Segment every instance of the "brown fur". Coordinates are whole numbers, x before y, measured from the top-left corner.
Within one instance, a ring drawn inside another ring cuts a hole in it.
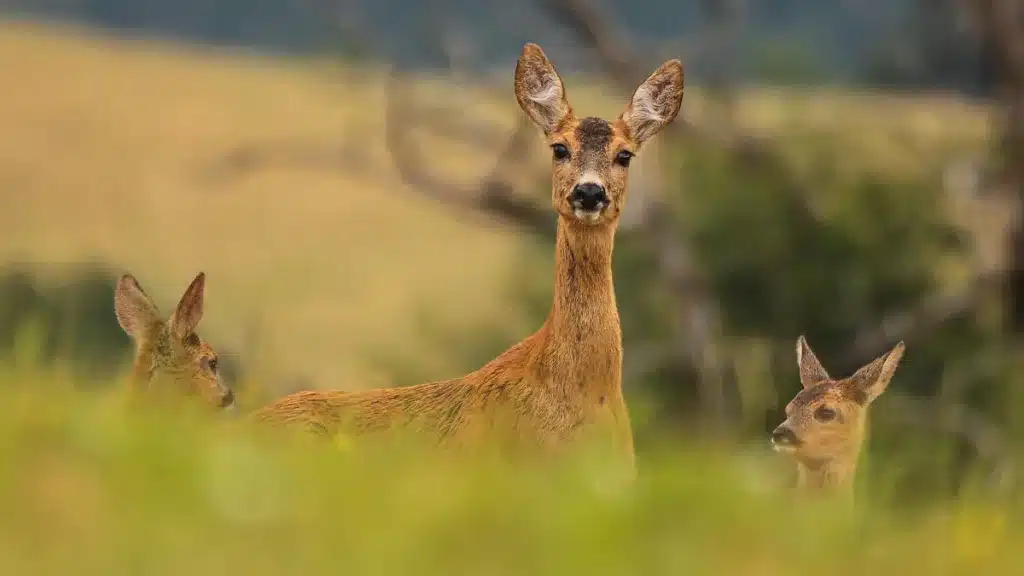
[[[621,384],[622,349],[620,324],[613,286],[611,264],[614,235],[626,195],[627,167],[614,162],[620,151],[632,153],[677,115],[682,97],[683,72],[679,61],[668,61],[640,86],[624,113],[612,123],[595,118],[576,119],[566,97],[561,79],[538,45],[526,44],[515,71],[515,95],[523,110],[543,130],[549,146],[563,145],[571,157],[553,159],[552,202],[558,217],[554,300],[550,314],[540,329],[478,370],[460,378],[414,386],[357,392],[307,391],[286,396],[253,413],[257,421],[298,425],[316,433],[331,434],[341,431],[360,433],[399,429],[416,430],[439,444],[477,444],[494,433],[515,448],[554,448],[579,437],[585,429],[609,434],[633,467],[632,433]],[[606,189],[608,204],[596,214],[576,215],[570,197],[574,188],[585,174],[600,181]]]
[[[233,407],[233,392],[221,381],[217,368],[217,354],[195,331],[203,315],[205,273],[199,273],[186,290],[172,316],[166,320],[162,318],[157,308],[133,276],[125,274],[118,281],[115,290],[115,313],[121,327],[132,339],[135,345],[135,353],[129,383],[129,391],[135,398],[144,393],[153,396],[177,395],[197,397],[217,407]]]
[[[812,351],[802,335],[797,342],[797,356],[802,389],[786,407],[787,419],[773,432],[773,443],[778,451],[790,454],[797,464],[799,489],[806,492],[837,493],[851,498],[858,457],[864,442],[868,409],[872,402],[885,391],[906,349],[902,341],[888,352],[858,370],[850,377],[843,379],[832,379]],[[792,443],[781,440],[785,435],[791,435]]]

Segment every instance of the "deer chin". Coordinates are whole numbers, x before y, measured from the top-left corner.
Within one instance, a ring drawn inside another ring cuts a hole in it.
[[[573,216],[579,221],[585,224],[592,225],[598,224],[603,220],[606,206],[601,206],[592,210],[588,210],[581,207],[573,206]]]
[[[794,455],[797,451],[797,447],[790,444],[784,444],[772,442],[772,449],[776,452],[782,454]]]

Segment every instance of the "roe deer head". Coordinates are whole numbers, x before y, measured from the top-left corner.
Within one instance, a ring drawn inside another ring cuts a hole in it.
[[[203,314],[205,275],[201,271],[189,285],[169,319],[164,319],[155,305],[133,276],[125,274],[118,280],[115,290],[115,311],[119,324],[136,345],[131,377],[132,392],[145,392],[157,395],[172,394],[201,398],[205,402],[219,408],[234,408],[234,393],[221,379],[218,369],[218,358],[212,347],[195,332]]]
[[[842,491],[851,489],[858,457],[864,441],[869,407],[886,389],[905,351],[903,342],[899,343],[888,352],[858,370],[850,377],[839,379],[831,378],[808,345],[804,337],[800,336],[796,344],[797,359],[802,389],[786,407],[786,420],[772,432],[772,444],[776,451],[791,455],[797,463],[799,485],[804,490]]]

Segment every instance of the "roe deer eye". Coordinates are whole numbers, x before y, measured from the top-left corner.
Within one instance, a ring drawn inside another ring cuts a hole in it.
[[[624,167],[628,167],[632,158],[634,155],[631,151],[623,150],[618,153],[615,158],[615,163],[620,166]]]
[[[561,161],[568,159],[570,156],[570,152],[568,148],[563,144],[553,144],[551,147],[553,151],[554,157],[556,160]]]
[[[217,374],[218,363],[218,359],[215,357],[211,358],[207,358],[204,362],[206,366],[207,370],[213,374]]]
[[[814,413],[815,419],[821,422],[827,422],[832,420],[836,418],[836,413],[833,409],[823,406],[816,409]]]

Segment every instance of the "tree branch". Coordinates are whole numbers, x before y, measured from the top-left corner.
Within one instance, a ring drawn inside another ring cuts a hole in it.
[[[926,299],[913,309],[900,312],[886,318],[875,327],[865,328],[855,337],[852,345],[841,361],[845,366],[858,366],[877,355],[879,351],[900,340],[913,340],[924,334],[929,333],[951,320],[967,315],[975,309],[985,293],[998,290],[1009,270],[1000,270],[979,275],[972,279],[963,290],[953,294],[939,294]]]

